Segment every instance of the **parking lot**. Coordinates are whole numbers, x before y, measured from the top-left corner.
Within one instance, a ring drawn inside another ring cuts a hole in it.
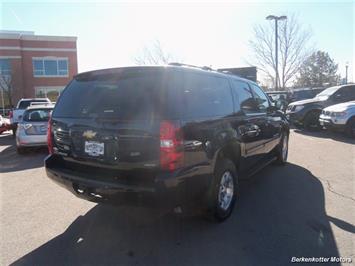
[[[70,193],[53,183],[46,177],[43,165],[46,150],[36,150],[20,156],[16,154],[14,139],[9,135],[0,135],[1,209],[0,243],[1,247],[1,265],[70,265],[74,264],[93,265],[265,265],[284,265],[291,262],[292,257],[342,257],[354,259],[354,213],[355,141],[344,137],[340,134],[320,132],[310,133],[293,130],[290,137],[289,162],[285,167],[269,166],[252,178],[241,183],[241,197],[237,203],[237,209],[229,220],[221,224],[215,224],[190,214],[182,215],[148,209],[99,205],[78,199]]]

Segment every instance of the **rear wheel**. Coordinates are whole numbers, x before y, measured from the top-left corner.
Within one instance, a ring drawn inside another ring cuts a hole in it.
[[[304,128],[311,131],[315,131],[320,129],[319,117],[320,113],[319,111],[311,111],[305,116],[304,121]]]
[[[355,117],[351,117],[353,118],[350,118],[346,125],[346,127],[345,132],[347,136],[355,138]]]
[[[214,220],[214,221],[221,222],[227,219],[231,214],[233,210],[236,200],[238,196],[238,185],[237,172],[234,164],[231,160],[227,159],[222,159],[218,164],[210,190],[208,200],[209,204],[208,213],[208,217]]]

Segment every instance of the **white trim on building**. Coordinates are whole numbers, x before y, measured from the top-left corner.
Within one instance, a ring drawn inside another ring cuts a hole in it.
[[[9,56],[11,55],[7,56],[0,56],[0,59],[20,59],[23,57],[21,56],[16,56],[18,55],[14,56]]]
[[[71,42],[75,42],[77,41],[77,37],[71,36],[52,36],[40,35],[17,33],[7,33],[9,32],[1,33],[0,31],[0,39],[15,39],[20,40],[39,41],[58,41]]]
[[[50,48],[32,47],[28,47],[10,46],[0,46],[0,50],[14,50],[31,51],[46,51],[63,52],[75,52],[78,50],[75,48]]]

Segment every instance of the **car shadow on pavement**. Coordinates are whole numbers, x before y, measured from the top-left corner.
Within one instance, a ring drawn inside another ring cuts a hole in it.
[[[182,216],[169,213],[158,213],[145,209],[97,205],[84,215],[79,217],[61,234],[16,261],[11,265],[155,265],[284,265],[291,262],[292,257],[340,257],[330,225],[330,219],[325,212],[324,191],[321,182],[306,169],[293,164],[288,164],[283,167],[269,166],[251,179],[241,182],[241,197],[231,218],[223,223],[216,224],[195,216]],[[344,230],[353,230],[353,226],[337,219],[336,223]]]
[[[300,134],[307,136],[316,137],[318,138],[331,139],[335,141],[337,141],[350,144],[355,144],[355,139],[347,136],[345,136],[345,134],[340,132],[328,131],[324,130],[316,131],[309,131],[301,129],[294,129],[294,132]]]
[[[43,161],[45,157],[48,153],[47,152],[47,147],[41,148],[30,149],[23,154],[19,155],[16,151],[16,147],[15,140],[11,135],[0,136],[0,146],[6,146],[5,148],[0,150],[0,173],[3,173],[19,171],[41,167],[44,165]]]

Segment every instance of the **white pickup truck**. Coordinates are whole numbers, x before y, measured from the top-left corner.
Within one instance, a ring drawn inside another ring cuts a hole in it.
[[[320,115],[319,119],[320,125],[326,128],[344,131],[347,135],[351,137],[355,137],[355,101],[350,101],[348,102],[342,103],[330,106],[323,109]]]
[[[24,98],[26,99],[21,99],[17,104],[16,108],[9,112],[10,123],[13,133],[14,137],[16,135],[17,125],[21,120],[24,112],[28,106],[29,107],[31,104],[40,103],[51,103],[51,101],[47,98]]]

